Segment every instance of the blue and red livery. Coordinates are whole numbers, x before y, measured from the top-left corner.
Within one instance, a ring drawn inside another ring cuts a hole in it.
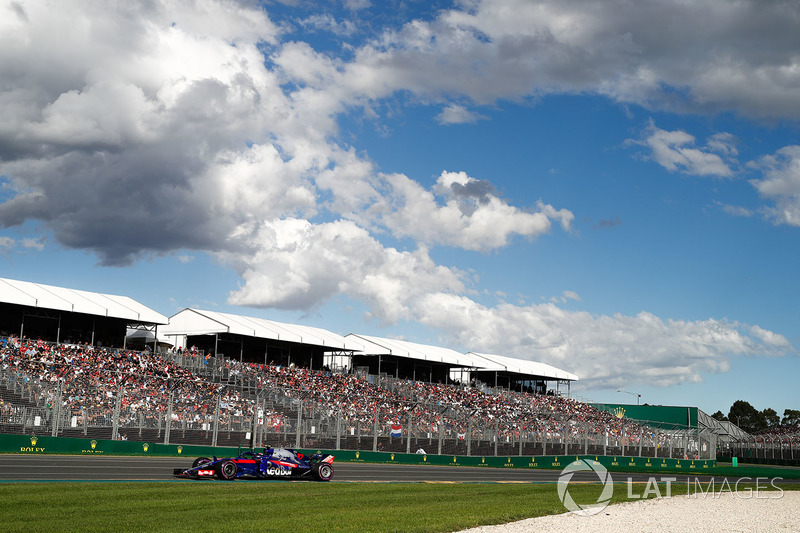
[[[185,469],[175,468],[172,473],[177,477],[194,479],[215,478],[226,480],[231,480],[243,477],[265,479],[295,479],[299,478],[320,481],[329,481],[333,475],[333,455],[318,453],[308,456],[291,449],[279,448],[264,448],[263,452],[246,451],[233,458],[200,457],[195,460],[191,468]]]

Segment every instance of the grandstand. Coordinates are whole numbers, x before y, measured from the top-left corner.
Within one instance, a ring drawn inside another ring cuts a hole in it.
[[[144,330],[156,332],[159,325],[166,325],[169,321],[167,317],[126,296],[104,294],[22,281],[0,278],[0,334],[5,336],[18,332],[20,337],[52,339],[56,342],[100,344],[124,346],[128,330]]]
[[[463,354],[444,348],[353,334],[344,337],[319,329],[221,313],[187,309],[170,318],[165,325],[158,314],[148,315],[155,339],[167,337],[174,341],[140,351],[126,349],[124,332],[101,343],[85,331],[74,338],[61,337],[61,329],[38,328],[41,338],[33,339],[22,326],[0,338],[0,431],[7,433],[137,440],[148,442],[249,446],[265,444],[295,447],[407,452],[423,447],[430,453],[468,455],[551,455],[584,454],[713,459],[717,449],[700,427],[660,426],[593,406],[553,392],[547,385],[573,381],[578,377],[547,365],[474,352]],[[132,324],[125,318],[115,317],[124,327]],[[330,364],[337,358],[349,364]],[[6,319],[14,314],[4,309]]]
[[[3,395],[1,430],[12,433],[138,440],[153,442],[222,445],[268,444],[299,447],[407,452],[421,445],[432,453],[474,455],[533,455],[578,453],[683,457],[695,449],[690,436],[675,441],[668,433],[655,431],[565,397],[440,384],[353,373],[335,373],[290,366],[266,365],[192,352],[154,353],[27,340],[11,337],[3,340],[0,352],[0,391]]]

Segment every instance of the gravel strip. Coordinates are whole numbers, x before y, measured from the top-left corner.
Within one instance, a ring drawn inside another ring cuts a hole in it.
[[[645,500],[611,505],[597,515],[585,517],[569,513],[530,519],[502,525],[477,527],[466,530],[462,533],[514,533],[533,532],[618,533],[673,532],[677,533],[698,532],[728,533],[733,532],[800,532],[800,491],[770,492],[761,491],[758,498],[727,492],[715,495],[694,495]]]

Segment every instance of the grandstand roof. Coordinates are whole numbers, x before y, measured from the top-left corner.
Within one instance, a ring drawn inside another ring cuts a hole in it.
[[[120,319],[149,324],[168,324],[167,317],[126,296],[112,295],[65,288],[36,283],[0,278],[0,302],[43,309],[65,311]]]
[[[401,340],[376,337],[350,333],[346,338],[352,338],[364,345],[363,353],[373,355],[379,355],[383,354],[441,363],[457,367],[474,367],[475,365],[469,363],[470,359],[463,354],[451,349],[436,346],[419,344]]]
[[[724,442],[732,442],[748,440],[752,438],[750,434],[744,431],[735,424],[729,421],[718,421],[698,408],[698,422],[700,427],[710,429]]]
[[[314,327],[282,323],[265,319],[212,311],[187,308],[169,318],[169,325],[159,329],[160,336],[189,335],[200,335],[225,333],[326,347],[333,350],[360,351],[364,348],[361,343],[323,329]]]
[[[484,371],[506,372],[524,375],[571,381],[576,381],[580,379],[575,375],[543,363],[534,362],[496,355],[482,354],[474,352],[461,353],[451,349],[436,346],[419,344],[407,341],[354,334],[349,334],[347,338],[354,337],[364,344],[364,354],[385,354],[447,364],[454,367],[469,368]]]
[[[472,356],[472,361],[477,361],[484,360],[486,365],[479,365],[479,370],[498,371],[503,371],[525,375],[540,376],[545,378],[562,380],[567,381],[579,381],[578,376],[544,363],[512,358],[506,356],[470,352],[466,355]]]

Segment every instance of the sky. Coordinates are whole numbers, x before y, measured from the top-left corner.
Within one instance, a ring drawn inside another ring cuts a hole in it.
[[[571,391],[582,399],[607,402],[693,405],[713,414],[742,398],[760,409],[798,409],[800,166],[800,4],[789,1],[466,0],[460,1],[180,1],[0,0],[0,277],[129,296],[168,316],[193,306],[325,328],[341,334],[358,333],[546,362],[580,376]]]

